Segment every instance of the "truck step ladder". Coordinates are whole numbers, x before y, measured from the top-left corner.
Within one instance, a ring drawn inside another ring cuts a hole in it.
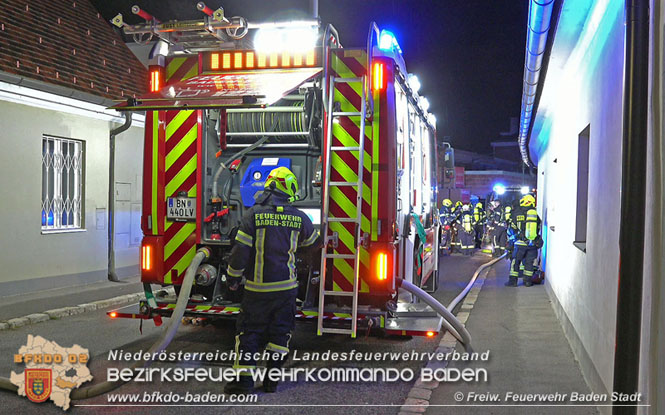
[[[329,115],[327,120],[326,147],[326,164],[322,219],[322,234],[324,238],[324,246],[321,259],[321,270],[319,286],[319,299],[317,329],[318,336],[324,333],[349,334],[355,339],[357,328],[358,302],[359,290],[360,250],[362,243],[361,221],[362,216],[363,176],[365,151],[364,147],[367,110],[366,103],[366,76],[355,78],[336,78],[331,75],[329,84],[328,99],[328,107]],[[351,328],[323,327],[326,296],[333,297],[352,297],[351,316]],[[330,217],[330,188],[343,186],[356,186],[357,192],[355,217]],[[327,290],[326,285],[328,274],[328,268],[335,259],[352,259],[354,277],[352,291],[341,291]],[[358,157],[357,182],[337,181],[330,181],[332,153],[358,151]],[[333,137],[333,120],[338,117],[359,117],[360,129],[360,134],[357,147],[332,145]],[[356,83],[361,82],[362,87],[361,102],[361,112],[336,111],[334,105],[335,85],[345,83]],[[334,240],[336,235],[328,236],[330,223],[355,223],[355,252],[351,254],[344,254],[334,253],[334,245],[332,251],[328,252],[329,243]]]

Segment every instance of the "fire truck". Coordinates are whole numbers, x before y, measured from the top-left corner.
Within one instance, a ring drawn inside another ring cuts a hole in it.
[[[371,24],[365,46],[358,48],[342,47],[337,29],[314,19],[273,22],[252,22],[240,17],[226,17],[222,8],[214,10],[199,2],[200,20],[161,22],[135,5],[132,10],[146,22],[130,26],[119,14],[112,22],[138,42],[157,41],[150,52],[149,93],[115,105],[119,111],[146,111],[144,149],[141,272],[146,298],[140,304],[109,312],[110,317],[152,319],[158,324],[175,309],[175,297],[164,290],[153,292],[152,285],[175,286],[176,294],[197,249],[207,247],[212,254],[197,270],[185,316],[199,320],[232,318],[240,313],[240,294],[226,289],[226,269],[237,226],[244,212],[254,204],[271,169],[281,166],[291,169],[297,176],[301,191],[293,205],[307,213],[322,235],[323,247],[314,260],[298,257],[296,263],[299,286],[296,317],[316,324],[318,334],[335,333],[356,336],[360,329],[379,329],[390,335],[434,335],[441,330],[442,320],[430,307],[399,287],[402,279],[432,293],[437,287],[438,273],[437,166],[435,120],[424,97],[418,95],[418,78],[408,73],[398,41],[392,33]]]

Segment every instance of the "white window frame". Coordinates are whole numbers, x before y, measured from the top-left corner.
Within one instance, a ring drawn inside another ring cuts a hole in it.
[[[48,135],[42,135],[42,187],[41,212],[42,218],[41,229],[43,233],[84,231],[84,194],[85,141]]]

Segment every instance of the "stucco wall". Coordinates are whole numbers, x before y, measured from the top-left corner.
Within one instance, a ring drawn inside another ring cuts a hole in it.
[[[106,278],[107,258],[107,219],[109,131],[120,124],[107,121],[4,101],[0,101],[0,141],[2,148],[2,162],[0,166],[0,185],[2,201],[0,205],[0,264],[0,296],[35,289],[42,289],[75,283],[99,281]],[[41,204],[42,138],[44,134],[85,141],[84,206],[84,232],[43,234],[41,230]],[[138,274],[138,245],[128,235],[140,235],[140,230],[130,217],[131,206],[140,203],[140,179],[143,139],[143,129],[134,127],[117,137],[116,181],[128,184],[131,189],[128,203],[119,203],[117,237],[117,266],[123,275]]]
[[[593,365],[582,367],[589,384],[612,391],[616,303],[619,255],[618,247],[620,208],[623,64],[624,54],[623,8],[609,6],[587,48],[576,51],[564,62],[550,61],[556,76],[549,73],[543,93],[545,100],[539,111],[541,125],[538,142],[547,142],[546,148],[539,158],[538,192],[538,206],[546,227],[545,268],[550,291],[556,298],[573,330],[572,336],[577,338],[571,343],[579,360],[590,359]],[[590,139],[587,236],[586,253],[574,246],[577,197],[577,161],[578,135],[590,125]],[[598,375],[603,385],[597,385]]]

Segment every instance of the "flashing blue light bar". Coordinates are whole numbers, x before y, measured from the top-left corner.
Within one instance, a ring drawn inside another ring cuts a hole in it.
[[[387,30],[382,30],[380,34],[379,39],[378,45],[379,49],[386,51],[390,51],[395,50],[401,54],[402,52],[400,47],[393,33]]]
[[[502,195],[505,194],[506,190],[505,186],[501,184],[496,184],[493,188],[494,192],[498,195]]]

